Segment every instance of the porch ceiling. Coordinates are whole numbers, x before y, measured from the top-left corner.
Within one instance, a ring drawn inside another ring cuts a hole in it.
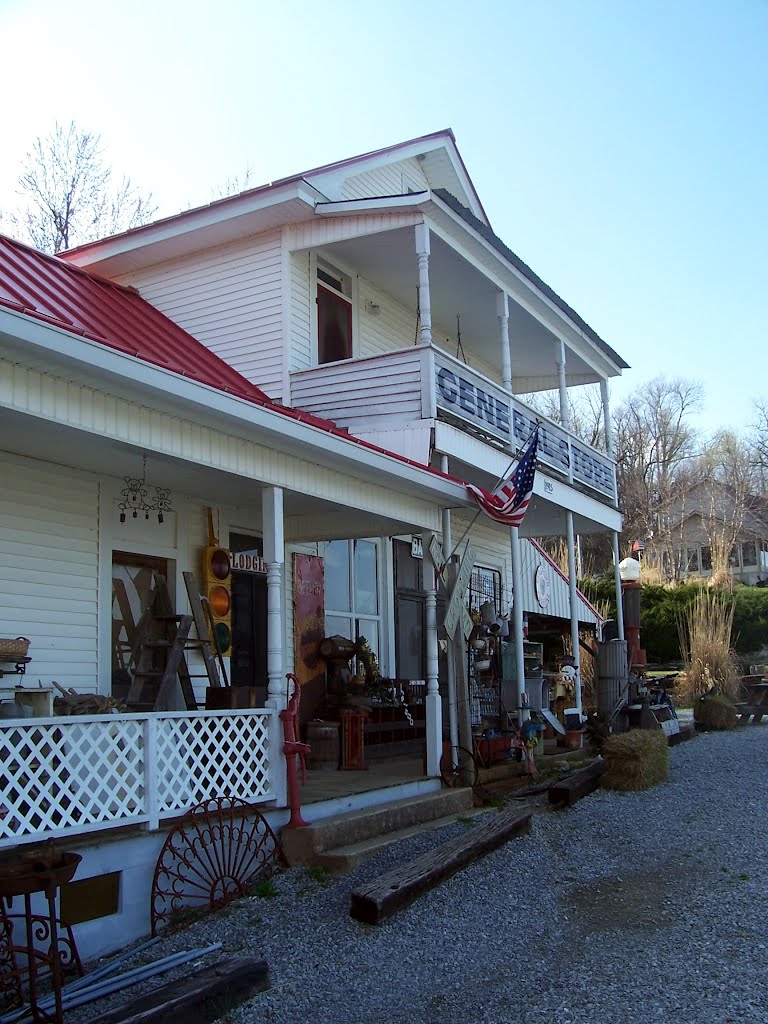
[[[479,370],[485,370],[484,364],[495,368],[494,377],[501,383],[502,365],[496,305],[497,288],[490,280],[437,235],[432,233],[429,269],[433,335],[436,344],[452,353],[456,350],[456,316],[460,316],[462,345],[468,364]],[[415,329],[418,274],[413,228],[400,229],[325,244],[322,249],[329,259],[336,258],[345,268],[360,274],[413,313]],[[513,379],[537,380],[539,390],[557,387],[555,335],[510,297],[509,304],[509,333],[512,344],[512,363]],[[590,365],[571,349],[567,354],[568,381],[575,383],[599,382],[600,377]]]
[[[0,447],[10,453],[117,480],[141,471],[142,450],[105,437],[58,425],[54,428],[43,420],[0,407]],[[412,523],[385,517],[305,494],[300,491],[284,489],[284,508],[286,540],[298,542],[411,533],[417,530]],[[172,495],[180,495],[199,501],[201,505],[220,504],[242,508],[248,513],[249,521],[256,523],[261,521],[261,490],[263,482],[150,451],[147,460],[147,478],[151,485],[170,487]]]

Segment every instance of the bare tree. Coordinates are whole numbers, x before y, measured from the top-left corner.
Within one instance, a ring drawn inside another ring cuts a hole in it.
[[[105,162],[100,135],[79,129],[73,121],[66,128],[58,123],[47,137],[38,137],[27,154],[19,185],[23,201],[18,211],[9,217],[10,223],[38,248],[52,253],[148,222],[156,210],[151,194],[144,194],[126,177],[116,181],[111,167]]]
[[[634,395],[619,406],[614,417],[620,501],[625,520],[624,534],[630,538],[644,539],[666,531],[668,509],[683,488],[689,484],[693,469],[689,463],[697,454],[698,439],[688,417],[700,407],[703,396],[702,385],[692,381],[659,377],[642,385]]]

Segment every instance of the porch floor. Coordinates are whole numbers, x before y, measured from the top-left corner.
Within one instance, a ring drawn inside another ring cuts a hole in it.
[[[302,805],[314,803],[331,799],[426,779],[422,756],[410,756],[394,757],[372,762],[367,770],[342,770],[316,769],[307,771],[307,780],[305,785],[300,785],[300,796]]]

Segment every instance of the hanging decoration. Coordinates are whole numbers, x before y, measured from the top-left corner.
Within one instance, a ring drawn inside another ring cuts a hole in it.
[[[126,523],[127,513],[131,512],[132,518],[137,519],[140,513],[144,513],[144,518],[149,521],[150,513],[157,515],[159,525],[164,523],[164,514],[172,511],[172,506],[170,498],[170,488],[154,487],[154,497],[152,501],[147,501],[148,489],[146,482],[146,468],[147,456],[145,451],[143,455],[143,465],[141,478],[127,476],[123,478],[126,485],[121,492],[123,500],[119,502],[118,506],[120,510],[120,523]]]

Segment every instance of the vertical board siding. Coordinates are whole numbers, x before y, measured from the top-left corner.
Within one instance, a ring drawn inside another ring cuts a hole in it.
[[[279,230],[134,272],[119,279],[121,283],[138,287],[141,295],[274,399],[282,399],[282,325],[281,236]]]
[[[350,176],[341,184],[339,196],[342,200],[406,194],[410,188],[416,190],[429,190],[429,184],[418,161],[413,157],[380,167],[369,171]]]
[[[7,674],[0,685],[9,688],[23,681],[26,685],[50,684],[53,680],[84,693],[97,690],[97,632],[98,482],[54,466],[0,453],[0,476],[14,485],[0,491],[0,637],[29,637],[31,661],[25,678]]]

